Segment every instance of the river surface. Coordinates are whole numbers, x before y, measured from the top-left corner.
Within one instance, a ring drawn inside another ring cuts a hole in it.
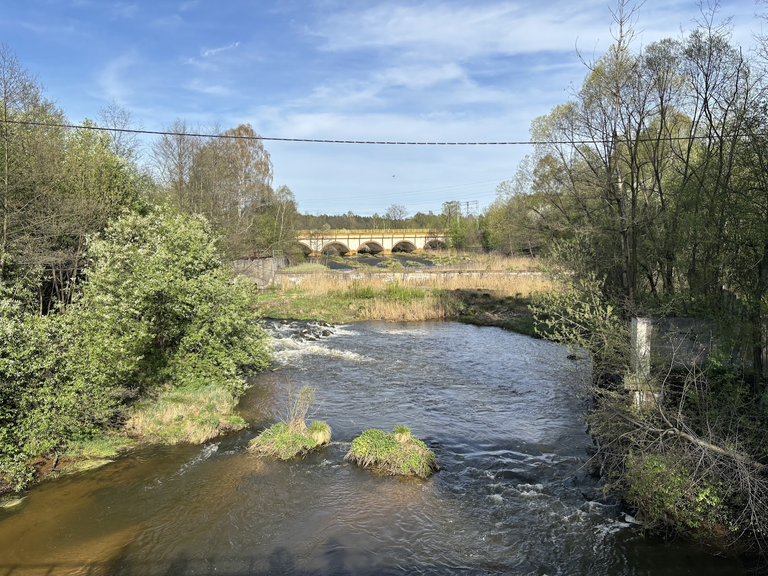
[[[581,419],[585,405],[576,393],[577,367],[556,345],[496,329],[449,323],[386,324],[364,323],[334,329],[334,334],[310,343],[285,336],[275,341],[277,371],[258,375],[238,408],[252,427],[202,446],[153,447],[135,451],[102,468],[40,484],[13,510],[0,510],[0,576],[27,574],[116,574],[133,575],[218,574],[280,574],[353,575],[357,574],[714,575],[747,573],[739,558],[722,558],[682,542],[665,543],[642,536],[615,502],[600,499],[599,480],[589,474],[587,450],[591,443]],[[311,384],[319,390],[316,417],[332,425],[334,444],[305,458],[288,462],[264,461],[244,451],[249,440],[286,412],[288,390]],[[441,470],[426,481],[382,476],[343,462],[349,441],[366,427],[391,428],[404,423],[436,453]]]

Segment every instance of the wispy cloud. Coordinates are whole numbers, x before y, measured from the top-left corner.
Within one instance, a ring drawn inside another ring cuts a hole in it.
[[[139,62],[135,52],[131,51],[108,62],[99,75],[99,83],[106,96],[113,99],[122,105],[124,105],[132,92],[126,79],[131,68]]]
[[[182,2],[179,6],[179,11],[185,12],[191,10],[195,8],[200,4],[200,0],[187,0],[189,1]]]
[[[167,30],[171,30],[176,29],[183,25],[184,19],[180,15],[176,14],[172,14],[152,20],[150,23],[151,27]]]
[[[134,3],[118,2],[111,7],[112,14],[114,19],[129,18],[133,18],[139,13],[139,8],[137,4]]]
[[[206,58],[214,56],[222,52],[234,49],[240,46],[240,42],[238,41],[225,46],[214,48],[201,50],[201,56]]]
[[[196,79],[187,85],[188,89],[199,93],[217,96],[229,96],[233,93],[230,89],[220,85],[215,85],[207,83],[199,79]]]

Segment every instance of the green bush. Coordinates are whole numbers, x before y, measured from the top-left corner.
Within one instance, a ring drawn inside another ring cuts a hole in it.
[[[404,426],[396,426],[392,433],[386,433],[377,429],[368,429],[352,441],[350,449],[345,459],[365,467],[372,467],[394,475],[409,475],[425,478],[438,469],[435,456],[422,441],[412,437],[409,428]]]
[[[622,492],[627,502],[637,510],[637,514],[651,529],[662,530],[670,529],[681,532],[687,532],[699,536],[718,533],[731,525],[728,516],[727,491],[721,483],[699,480],[695,481],[693,475],[678,459],[671,456],[652,454],[643,455],[629,454],[625,461],[625,471],[622,478]]]
[[[140,396],[169,386],[193,389],[215,386],[234,398],[245,389],[244,371],[263,369],[269,360],[265,334],[256,322],[252,309],[254,293],[251,285],[234,278],[221,261],[215,239],[205,219],[150,211],[146,214],[128,213],[110,224],[103,234],[89,243],[89,260],[81,290],[65,310],[42,317],[16,295],[0,292],[0,475],[12,488],[21,489],[32,477],[30,462],[35,457],[65,450],[70,443],[83,441],[121,424],[127,416],[127,407]]]

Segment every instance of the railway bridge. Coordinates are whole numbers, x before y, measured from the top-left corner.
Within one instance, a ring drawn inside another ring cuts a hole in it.
[[[420,252],[426,249],[441,249],[447,247],[448,236],[446,230],[410,229],[392,230],[308,230],[298,231],[297,238],[307,256],[315,256],[323,254],[337,254],[346,255],[358,253],[380,254],[386,254],[394,252]]]

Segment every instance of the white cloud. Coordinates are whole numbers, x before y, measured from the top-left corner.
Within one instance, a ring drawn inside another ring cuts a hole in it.
[[[187,85],[187,89],[197,92],[210,95],[219,96],[228,96],[232,95],[232,91],[230,89],[223,86],[210,84],[198,79],[196,79]]]
[[[214,48],[201,50],[201,56],[205,58],[211,57],[225,51],[231,50],[240,46],[240,42],[238,41],[225,46]]]
[[[422,89],[430,87],[436,84],[453,81],[466,82],[468,79],[462,67],[452,62],[437,66],[419,65],[408,65],[400,67],[388,68],[378,73],[374,74],[373,78],[382,86],[396,86],[406,88]]]
[[[99,76],[98,82],[107,98],[111,98],[115,100],[120,104],[124,104],[132,92],[124,78],[132,67],[138,62],[135,52],[131,51],[108,62]]]
[[[323,48],[332,51],[349,51],[363,49],[393,50],[425,60],[457,60],[492,55],[514,55],[547,51],[572,52],[577,44],[587,51],[604,51],[613,41],[611,34],[611,5],[604,0],[560,1],[545,2],[525,0],[461,3],[433,1],[416,4],[384,2],[358,10],[351,8],[338,12],[311,29],[311,33],[323,39]],[[690,16],[692,2],[688,0],[670,0],[666,2],[648,2],[640,8],[635,18],[638,41],[645,44],[664,37],[677,36],[681,28],[691,28]],[[724,16],[736,7],[728,6],[721,11]]]

